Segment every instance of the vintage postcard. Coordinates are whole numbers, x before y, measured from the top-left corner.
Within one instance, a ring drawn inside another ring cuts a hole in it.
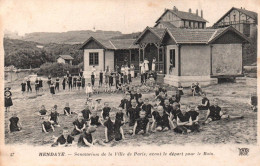
[[[146,165],[151,166],[166,165],[227,166],[232,165],[255,166],[260,164],[258,99],[257,85],[258,47],[258,16],[260,5],[259,0],[167,0],[53,0],[1,0],[0,4],[1,58],[0,136],[0,165],[7,166],[40,165],[44,166],[101,165]]]

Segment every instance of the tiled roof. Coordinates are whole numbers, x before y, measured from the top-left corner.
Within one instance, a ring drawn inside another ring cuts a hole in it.
[[[165,30],[165,28],[159,28],[153,27],[151,28],[150,26],[149,30],[150,29],[154,32],[155,32],[158,37],[161,38],[163,37]]]
[[[176,26],[175,26],[171,23],[167,21],[162,21],[158,22],[155,26],[156,26],[160,23],[164,25],[165,28],[176,28]]]
[[[116,49],[125,49],[138,48],[138,46],[133,44],[135,40],[136,39],[112,39],[114,40],[110,40],[113,45],[114,45]]]
[[[156,22],[156,23],[159,22],[159,21],[163,15],[169,11],[170,12],[174,14],[181,19],[185,20],[189,20],[203,22],[208,22],[208,21],[201,17],[193,13],[181,11],[176,10],[166,9],[166,10],[160,17]]]
[[[60,57],[67,60],[73,60],[74,58],[69,55],[59,55],[59,57]]]
[[[186,29],[174,28],[170,28],[172,29],[168,29],[168,30],[171,34],[177,43],[207,43],[213,34],[215,33],[216,29]]]
[[[247,41],[249,41],[249,39],[244,35],[231,26],[228,27],[216,29],[187,29],[173,28],[165,30],[171,35],[171,36],[175,41],[178,44],[196,44],[194,43],[201,44],[207,44],[215,40],[228,30],[232,30],[234,32],[242,38]]]
[[[95,40],[97,42],[103,47],[106,49],[110,49],[114,50],[119,49],[134,49],[138,48],[138,46],[134,44],[135,39],[114,39],[108,40],[96,39],[92,37],[91,37],[80,47],[82,48],[91,40]]]

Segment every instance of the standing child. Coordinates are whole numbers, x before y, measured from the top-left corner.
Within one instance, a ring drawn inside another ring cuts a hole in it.
[[[49,120],[49,117],[47,116],[45,116],[43,121],[42,124],[42,132],[47,133],[52,130],[54,133],[55,129],[54,131],[54,125],[53,127],[54,122]]]
[[[73,78],[73,86],[76,90],[77,77],[75,75]]]
[[[22,128],[22,126],[20,122],[19,123],[19,118],[17,117],[17,113],[15,112],[11,114],[13,115],[12,116],[9,120],[10,124],[9,122],[9,126],[10,132],[20,131]]]
[[[95,77],[94,72],[92,72],[91,77],[91,83],[92,87],[94,87],[95,81]]]
[[[51,74],[50,76],[49,74],[47,83],[49,87],[50,89],[51,79]]]
[[[81,79],[82,83],[81,82],[82,88],[83,90],[85,87],[85,80],[84,75]]]
[[[27,92],[31,91],[32,93],[31,82],[29,78],[28,78],[26,82],[27,82]]]
[[[146,116],[146,115],[145,111],[140,111],[140,118],[137,119],[134,126],[133,131],[133,135],[138,134],[143,134],[148,133],[149,129],[149,120]]]
[[[130,73],[132,78],[136,77],[135,76],[135,68],[134,64],[131,64],[130,69]]]
[[[50,92],[52,95],[52,97],[55,93],[55,88],[54,83],[55,82],[51,81],[50,88]]]
[[[104,107],[101,112],[101,117],[104,119],[106,119],[107,115],[108,117],[111,110],[110,106],[109,108],[109,104],[110,103],[106,102],[104,103]]]
[[[78,77],[77,80],[77,84],[78,90],[80,90],[81,84],[81,77]]]
[[[57,89],[59,92],[59,85],[60,81],[58,76],[55,81],[55,91]]]
[[[81,113],[79,113],[77,119],[73,122],[74,128],[74,129],[71,134],[73,136],[77,135],[83,132],[83,131],[86,127],[86,123],[85,125],[86,122],[83,117],[83,114]]]
[[[113,84],[113,73],[111,72],[109,76],[109,88],[111,91],[111,88]]]
[[[64,108],[64,115],[68,115],[67,116],[72,114],[71,109],[70,111],[69,103],[66,103],[66,106]]]
[[[24,93],[26,88],[26,84],[24,80],[23,81],[21,84],[21,89],[23,95]]]
[[[87,98],[89,98],[93,92],[93,90],[91,84],[92,83],[88,83],[87,88],[86,86],[86,90]]]
[[[64,76],[62,83],[63,87],[63,90],[65,90],[66,86],[66,76]]]
[[[38,93],[39,89],[39,82],[38,78],[36,78],[35,83],[35,87],[36,95]]]
[[[102,87],[103,83],[103,72],[104,71],[100,70],[99,77],[99,86]]]
[[[43,81],[41,80],[41,76],[39,79],[39,91],[41,89],[43,92]]]
[[[12,95],[12,94],[10,90],[12,88],[9,87],[7,87],[3,90],[5,90],[4,94],[5,100],[5,110],[6,112],[10,111],[10,107],[13,105],[12,98],[11,99]]]
[[[125,139],[124,134],[124,132],[122,126],[124,125],[125,121],[123,110],[123,108],[122,107],[118,107],[118,112],[116,114],[115,122],[114,126],[115,130],[115,140],[118,141],[122,139]]]
[[[131,71],[132,70],[128,68],[128,83],[131,84],[132,80]]]
[[[68,79],[69,90],[72,90],[72,77],[70,73]]]

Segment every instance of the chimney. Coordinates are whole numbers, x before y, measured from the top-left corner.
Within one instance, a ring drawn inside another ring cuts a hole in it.
[[[196,9],[196,14],[198,17],[198,9]]]
[[[178,10],[175,5],[173,8],[174,11],[178,11]]]
[[[192,13],[192,11],[190,7],[189,9],[189,13]]]
[[[203,18],[203,10],[201,10],[201,18]]]

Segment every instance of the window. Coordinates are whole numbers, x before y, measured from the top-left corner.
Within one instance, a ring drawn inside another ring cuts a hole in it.
[[[170,66],[171,64],[174,69],[175,67],[175,49],[170,49]]]
[[[99,63],[99,56],[97,52],[93,52],[95,53],[89,53],[89,65],[98,65]]]

